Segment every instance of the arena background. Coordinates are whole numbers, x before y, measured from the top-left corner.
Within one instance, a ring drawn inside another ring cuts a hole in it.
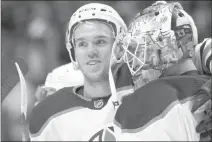
[[[2,1],[1,4],[1,64],[6,62],[11,61],[17,57],[23,57],[28,65],[31,79],[35,86],[35,87],[39,84],[43,84],[46,76],[48,72],[60,65],[70,62],[67,52],[65,48],[65,31],[67,23],[70,17],[76,9],[83,5],[87,3],[94,2],[99,2],[107,4],[113,7],[119,13],[128,26],[130,20],[140,11],[151,4],[156,1]],[[179,1],[187,12],[192,16],[195,22],[198,29],[199,37],[199,41],[202,41],[204,38],[211,37],[211,1]],[[1,74],[3,76],[5,75]]]

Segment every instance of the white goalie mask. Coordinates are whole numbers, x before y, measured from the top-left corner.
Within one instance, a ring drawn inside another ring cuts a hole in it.
[[[128,32],[123,41],[123,47],[126,52],[124,56],[124,59],[128,66],[133,76],[139,75],[142,70],[146,70],[150,69],[157,70],[161,72],[165,70],[173,64],[177,63],[182,57],[194,47],[198,43],[197,30],[192,18],[183,10],[182,6],[178,3],[168,3],[164,2],[157,2],[151,6],[138,13],[128,28]]]

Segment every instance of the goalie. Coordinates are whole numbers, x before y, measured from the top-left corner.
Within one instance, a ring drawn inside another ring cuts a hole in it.
[[[196,67],[202,71],[205,69],[207,73],[211,73],[210,64],[211,64],[210,39],[205,40],[197,46],[197,31],[194,23],[192,19],[183,9],[179,3],[156,2],[156,3],[139,13],[132,22],[127,35],[123,41],[123,45],[125,52],[124,59],[130,70],[137,90],[131,95],[124,98],[122,104],[117,111],[115,124],[122,130],[121,135],[121,140],[185,140],[192,141],[199,140],[198,135],[194,130],[199,122],[202,115],[208,119],[205,124],[201,124],[206,128],[206,132],[211,129],[210,125],[211,121],[208,115],[211,115],[210,110],[211,85],[208,80],[210,76],[200,76]],[[208,102],[209,113],[196,115],[195,120],[191,113],[191,109],[196,102],[194,103],[196,95],[202,99]],[[192,56],[196,60],[203,61],[202,64],[194,64],[191,58]],[[183,123],[188,125],[185,127],[179,123]],[[203,53],[207,56],[197,56]],[[197,52],[193,52],[195,47]],[[147,112],[146,108],[150,108]],[[179,116],[176,115],[180,112]],[[182,121],[178,121],[180,118]],[[187,122],[183,121],[187,119]],[[201,52],[198,51],[200,48]]]

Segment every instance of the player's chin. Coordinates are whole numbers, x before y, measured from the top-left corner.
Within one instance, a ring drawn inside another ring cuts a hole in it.
[[[104,71],[101,69],[100,69],[93,71],[89,71],[87,70],[85,74],[88,79],[89,77],[89,80],[97,81],[101,81],[104,76],[106,76],[106,72],[105,74]]]

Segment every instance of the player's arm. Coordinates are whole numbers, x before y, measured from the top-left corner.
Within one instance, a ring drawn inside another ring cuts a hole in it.
[[[200,116],[201,120],[199,124],[196,129],[198,131],[197,132],[201,133],[201,138],[205,137],[209,137],[207,138],[211,139],[211,118],[212,114],[211,107],[211,94],[212,96],[211,89],[211,77],[210,77],[208,81],[204,84],[203,85],[200,90],[197,94],[195,100],[194,99],[194,104],[192,108],[192,113],[193,111],[195,116]],[[211,38],[207,38],[205,39],[195,47],[195,51],[194,53],[193,60],[198,70],[201,74],[212,76],[212,62],[211,43]]]
[[[201,133],[201,139],[202,141],[209,140],[210,142],[212,135],[211,130],[212,126],[211,125],[212,121],[211,120],[212,116],[211,101],[212,94],[211,91],[211,76],[210,79],[204,84],[202,86],[200,90],[197,94],[194,100],[194,102],[192,108],[192,113],[193,111],[195,118],[200,120],[199,121],[196,131],[199,133]]]

